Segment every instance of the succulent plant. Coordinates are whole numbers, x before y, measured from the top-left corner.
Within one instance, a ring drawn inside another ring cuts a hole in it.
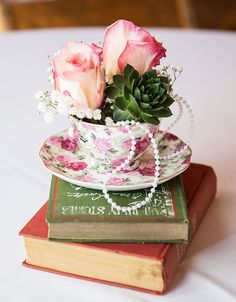
[[[105,91],[105,95],[114,101],[112,114],[114,122],[128,120],[133,120],[158,125],[160,121],[159,118],[168,117],[172,115],[172,113],[169,107],[175,100],[170,96],[171,85],[168,76],[159,76],[156,70],[147,71],[141,76],[131,65],[127,64],[124,70],[124,75],[117,75],[113,76],[113,84],[108,86]]]

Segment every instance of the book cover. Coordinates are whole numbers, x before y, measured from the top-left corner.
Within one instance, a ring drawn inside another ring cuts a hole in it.
[[[47,220],[49,224],[49,239],[63,239],[69,241],[104,241],[120,242],[124,241],[133,242],[145,242],[152,241],[167,242],[187,241],[189,236],[189,225],[185,197],[181,177],[181,175],[163,184],[159,185],[155,192],[151,203],[139,209],[124,213],[111,207],[107,202],[103,195],[102,191],[77,186],[52,175],[50,194],[48,203]],[[122,206],[131,206],[145,199],[151,189],[140,189],[142,190],[115,192],[109,192],[113,200],[118,204]]]
[[[108,284],[130,288],[155,294],[162,294],[167,288],[172,279],[177,268],[184,256],[190,244],[150,243],[81,243],[47,241],[48,226],[45,219],[47,208],[47,202],[25,226],[20,233],[25,239],[35,241],[41,243],[41,249],[39,254],[30,252],[30,242],[26,243],[26,247],[27,257],[23,264],[28,267],[59,274],[98,282]],[[216,193],[216,176],[212,168],[203,165],[195,164],[191,164],[190,168],[183,173],[183,181],[188,207],[188,211],[190,223],[190,240],[192,240],[204,216]],[[89,267],[88,271],[83,271],[79,265],[77,270],[65,268],[63,269],[58,265],[59,261],[50,264],[50,259],[53,258],[44,247],[43,249],[44,244],[51,246],[57,244],[56,249],[52,249],[54,259],[60,246],[62,249],[64,257],[64,262],[68,262],[68,257],[71,258],[70,248],[74,247],[78,256],[76,260],[82,266]],[[96,257],[96,261],[89,260],[80,263],[80,250],[83,248],[96,256],[96,252],[101,253],[102,265],[98,260],[101,258]],[[118,265],[111,265],[110,258],[106,255],[118,255],[121,259]],[[131,267],[131,263],[135,258],[138,262],[137,267]],[[123,267],[123,263],[126,267],[122,272],[122,277],[119,273],[119,266]],[[145,269],[145,263],[151,261],[150,266]],[[115,274],[111,276],[111,268]]]

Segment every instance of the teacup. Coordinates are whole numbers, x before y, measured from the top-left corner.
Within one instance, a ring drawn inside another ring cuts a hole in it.
[[[146,151],[150,144],[150,139],[147,134],[139,125],[119,126],[117,125],[111,126],[89,123],[78,120],[74,118],[70,118],[72,124],[76,130],[76,135],[80,149],[91,155],[91,160],[101,166],[115,168],[121,165],[128,157],[130,153],[132,143],[131,134],[135,137],[135,147],[134,154],[131,159],[129,164],[126,168],[130,170],[135,167],[135,163],[140,156]],[[154,136],[158,133],[159,126],[148,124],[143,124]]]

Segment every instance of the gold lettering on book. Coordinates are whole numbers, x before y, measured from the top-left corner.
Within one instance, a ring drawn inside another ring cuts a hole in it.
[[[61,214],[64,216],[73,216],[77,215],[88,216],[100,216],[104,215],[113,216],[136,216],[140,215],[149,216],[156,216],[173,217],[175,214],[173,205],[172,200],[171,193],[164,185],[160,185],[158,189],[154,194],[152,202],[144,207],[140,209],[133,210],[129,212],[123,213],[119,210],[113,208],[107,203],[104,204],[105,200],[102,191],[93,190],[89,191],[82,187],[71,184],[71,190],[67,190],[64,205],[60,209]],[[141,201],[147,197],[150,190],[149,189],[145,189],[141,191],[115,192],[110,192],[111,196],[116,202],[122,206],[129,206],[131,207]],[[71,202],[73,204],[68,204]]]

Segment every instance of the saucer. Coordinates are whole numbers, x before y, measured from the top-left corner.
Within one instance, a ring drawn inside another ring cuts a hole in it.
[[[106,181],[108,190],[115,191],[125,191],[141,189],[151,187],[153,182],[153,178],[155,171],[155,164],[151,149],[151,147],[140,157],[139,164],[136,169],[123,171],[112,174],[107,166],[101,166],[91,158],[88,151],[80,148],[76,140],[69,137],[67,129],[48,138],[41,148],[39,154],[42,161],[46,168],[53,174],[73,184],[93,189],[102,189],[102,181]],[[159,184],[163,183],[171,179],[180,174],[189,167],[191,160],[191,150],[188,145],[181,153],[171,159],[166,159],[160,160],[160,169]],[[186,145],[180,138],[170,133],[166,133],[158,144],[159,156],[164,157],[180,150]]]

